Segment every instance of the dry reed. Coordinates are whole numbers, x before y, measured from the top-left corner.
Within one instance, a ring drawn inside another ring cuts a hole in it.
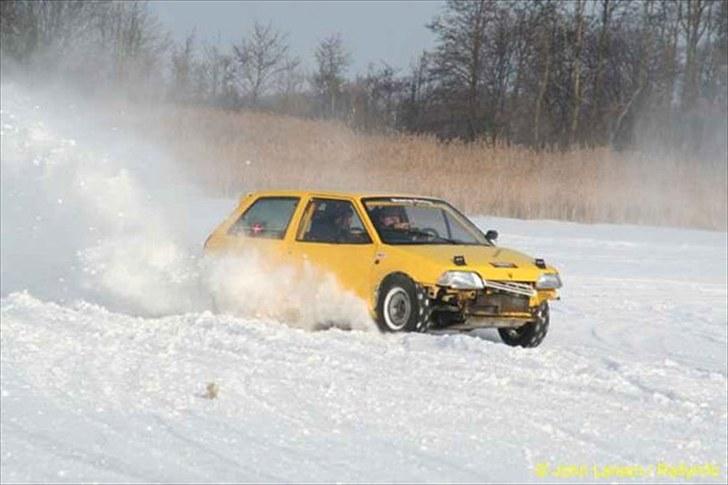
[[[429,135],[367,135],[355,133],[339,122],[308,120],[256,112],[227,112],[213,109],[189,107],[167,107],[127,116],[127,122],[159,142],[211,189],[221,194],[232,195],[255,189],[276,188],[305,188],[410,193],[443,197],[470,214],[486,214],[530,219],[541,218],[591,222],[604,222],[683,226],[725,230],[727,213],[727,162],[709,163],[701,161],[664,159],[638,152],[617,152],[607,148],[535,151],[522,147],[439,141]]]

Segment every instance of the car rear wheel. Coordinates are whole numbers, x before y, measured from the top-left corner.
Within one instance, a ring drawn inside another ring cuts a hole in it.
[[[400,273],[396,273],[387,277],[380,286],[377,305],[377,322],[381,330],[387,332],[397,332],[426,331],[429,327],[431,311],[426,291],[405,275]]]
[[[548,302],[543,302],[538,308],[534,314],[534,321],[517,328],[499,328],[498,331],[502,340],[507,344],[511,346],[519,346],[528,348],[537,347],[544,339],[548,330],[550,320]]]

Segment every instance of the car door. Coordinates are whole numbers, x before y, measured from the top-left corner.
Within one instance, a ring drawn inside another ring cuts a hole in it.
[[[292,231],[291,222],[301,198],[293,196],[269,196],[261,195],[249,204],[244,204],[219,230],[220,236],[215,243],[227,252],[238,253],[249,250],[254,251],[272,261],[281,262],[285,259],[287,252],[286,234]]]
[[[374,263],[375,245],[372,238],[362,220],[362,215],[351,199],[314,196],[308,199],[290,248],[295,256],[333,274],[337,279],[343,289],[351,291],[364,300],[367,304],[371,304],[373,289],[371,282],[371,276]],[[350,214],[348,225],[344,219],[346,214]]]

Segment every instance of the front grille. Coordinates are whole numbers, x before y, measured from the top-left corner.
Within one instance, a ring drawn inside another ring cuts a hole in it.
[[[529,298],[525,296],[493,292],[495,293],[479,293],[476,299],[469,306],[467,312],[486,315],[496,315],[506,313],[524,313],[529,311]]]

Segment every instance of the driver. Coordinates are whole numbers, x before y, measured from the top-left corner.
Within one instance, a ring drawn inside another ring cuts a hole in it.
[[[410,225],[404,216],[402,208],[397,206],[384,206],[379,209],[378,219],[380,224],[383,229],[396,230],[410,230]]]
[[[334,202],[329,202],[321,208],[324,209],[317,213],[306,236],[306,240],[325,242],[347,242],[351,234],[351,225],[353,213],[352,208],[346,205]]]
[[[350,242],[351,236],[351,227],[353,212],[351,207],[344,203],[331,203],[327,209],[327,221],[322,235],[326,241],[343,243]]]
[[[337,240],[344,240],[348,239],[351,233],[351,225],[353,213],[352,209],[349,205],[342,205],[336,208],[334,214],[334,224],[335,230],[334,230]]]

